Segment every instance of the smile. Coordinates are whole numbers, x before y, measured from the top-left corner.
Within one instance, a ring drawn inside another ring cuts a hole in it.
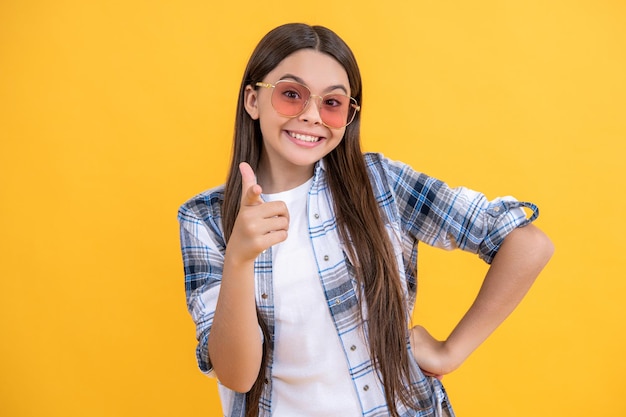
[[[301,141],[314,143],[312,142],[318,142],[320,139],[320,137],[307,135],[297,133],[293,132],[288,132],[289,135],[294,138]]]

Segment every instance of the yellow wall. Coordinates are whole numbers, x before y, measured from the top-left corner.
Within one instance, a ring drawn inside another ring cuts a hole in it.
[[[462,368],[444,379],[459,416],[558,416],[625,415],[626,287],[624,276],[626,116],[626,6],[622,0],[524,1],[390,1],[240,2],[182,1],[1,1],[0,10],[0,415],[61,417],[219,415],[214,383],[195,369],[194,330],[185,306],[176,217],[177,206],[194,194],[223,181],[228,160],[238,82],[251,49],[267,30],[288,20],[324,24],[336,30],[352,46],[361,64],[365,85],[363,134],[365,149],[381,151],[451,183],[480,189],[492,197],[509,194],[538,203],[543,211],[538,223],[553,239],[558,252],[520,308]],[[472,299],[486,267],[469,255],[423,250],[417,319],[443,338]]]

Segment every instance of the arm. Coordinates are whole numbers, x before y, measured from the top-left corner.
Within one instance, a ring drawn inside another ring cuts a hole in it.
[[[215,313],[213,325],[208,340],[208,349],[214,371],[222,384],[235,391],[246,392],[250,389],[258,374],[262,357],[262,342],[256,314],[254,283],[254,261],[238,263],[232,260],[226,254],[221,287]]]
[[[512,231],[504,240],[487,273],[482,286],[473,304],[449,336],[446,341],[437,341],[421,326],[414,327],[411,332],[411,342],[415,359],[427,375],[443,375],[451,372],[460,366],[467,358],[508,316],[520,302],[552,255],[554,248],[548,237],[535,226],[529,225]]]
[[[285,205],[279,202],[265,203],[260,199],[261,187],[257,185],[253,171],[248,164],[242,164],[242,197],[240,210],[226,249],[221,287],[217,302],[213,324],[208,340],[209,355],[216,374],[221,383],[234,391],[243,392],[249,391],[258,376],[262,358],[262,340],[256,313],[254,271],[254,262],[259,253],[273,245],[286,239],[288,226],[288,213]]]

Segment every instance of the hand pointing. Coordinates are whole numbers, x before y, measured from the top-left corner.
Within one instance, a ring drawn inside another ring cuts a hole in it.
[[[256,183],[256,175],[248,163],[242,162],[239,167],[242,178],[241,203],[239,212],[232,231],[227,247],[227,254],[233,260],[240,262],[246,262],[253,261],[262,252],[268,248],[286,239],[289,223],[289,214],[285,203],[281,201],[265,202],[261,199],[262,187]]]

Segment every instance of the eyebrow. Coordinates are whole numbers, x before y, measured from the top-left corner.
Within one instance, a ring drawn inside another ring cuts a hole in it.
[[[303,79],[295,75],[291,74],[285,74],[279,79],[282,80],[287,79],[291,79],[295,81],[308,87],[308,86]],[[344,85],[340,84],[335,84],[337,85],[332,85],[326,88],[324,91],[328,92],[332,91],[336,89],[341,89],[347,95],[348,95],[348,91],[346,87]]]

